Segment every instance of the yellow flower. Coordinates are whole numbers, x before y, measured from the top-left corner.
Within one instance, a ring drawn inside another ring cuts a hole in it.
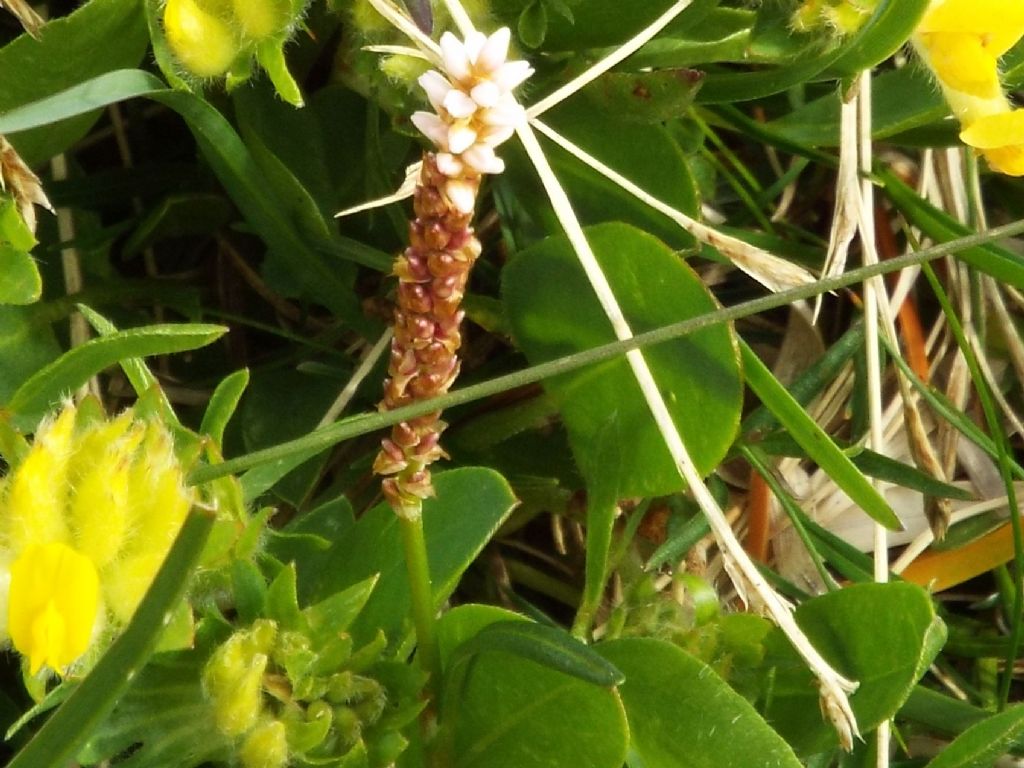
[[[973,122],[961,132],[960,137],[964,143],[981,151],[992,169],[1011,176],[1024,176],[1024,109],[1017,109],[1011,112],[986,116]]]
[[[8,618],[9,631],[15,647],[29,658],[29,672],[34,675],[44,664],[56,670],[62,670],[83,654],[89,645],[97,618],[99,602],[99,579],[96,569],[90,560],[63,543],[52,542],[44,544],[31,544],[11,566]]]
[[[999,78],[998,59],[1024,36],[1024,3],[1019,0],[938,0],[924,16],[913,37],[913,44],[924,61],[935,73],[951,109],[963,127],[960,137],[964,143],[978,149],[994,171],[1016,176],[1024,175],[1024,117],[1019,110],[1014,110],[1003,93]]]
[[[0,563],[10,563],[10,580],[0,598],[0,606],[6,601],[7,632],[15,648],[27,658],[31,675],[46,666],[61,674],[84,655],[96,637],[108,637],[121,625],[129,621],[153,579],[191,506],[169,433],[158,423],[137,421],[130,411],[111,421],[88,419],[69,403],[56,417],[43,422],[27,455],[9,474],[0,491]]]

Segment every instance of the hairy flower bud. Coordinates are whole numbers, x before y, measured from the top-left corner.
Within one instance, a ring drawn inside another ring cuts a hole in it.
[[[217,77],[227,72],[240,52],[240,44],[230,25],[221,18],[204,10],[193,0],[167,0],[163,17],[164,30],[170,47],[176,58],[189,73],[202,78]]]

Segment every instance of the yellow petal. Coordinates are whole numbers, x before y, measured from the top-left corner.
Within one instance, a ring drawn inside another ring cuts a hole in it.
[[[18,651],[29,658],[30,672],[34,675],[44,664],[59,672],[81,656],[88,648],[99,609],[99,579],[95,568],[89,559],[63,543],[51,542],[45,544],[29,546],[12,565],[9,590],[8,623],[12,642]]]
[[[932,68],[943,84],[952,89],[982,98],[992,98],[1001,94],[996,58],[983,46],[979,37],[958,32],[934,32],[920,35],[921,39],[928,52]]]
[[[1010,146],[984,150],[982,152],[992,170],[1011,176],[1024,176],[1024,144],[1015,144]]]
[[[1011,112],[991,115],[975,120],[961,132],[960,139],[967,145],[984,150],[997,148],[1015,144],[1024,144],[1024,109],[1018,109]]]
[[[67,491],[66,482],[69,459],[72,453],[75,408],[68,405],[54,421],[44,424],[37,432],[32,448],[11,475],[7,484],[6,508],[2,517],[3,534],[7,545],[15,555],[28,546],[51,541],[69,542],[69,532],[65,518],[65,511]]]
[[[935,32],[956,33],[975,36],[987,51],[995,57],[1001,56],[1024,35],[1024,4],[1018,0],[946,0],[934,6],[924,17],[918,28],[919,35]]]
[[[166,554],[166,550],[156,552],[145,552],[121,558],[109,565],[104,574],[104,598],[111,612],[120,623],[128,622],[147,591]]]

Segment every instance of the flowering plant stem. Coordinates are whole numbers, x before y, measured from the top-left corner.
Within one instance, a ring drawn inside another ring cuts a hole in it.
[[[428,705],[424,715],[424,726],[434,715],[434,707],[439,689],[441,673],[440,656],[436,638],[436,619],[422,517],[408,518],[399,516],[399,522],[411,595],[413,619],[416,633],[418,659],[422,669],[428,676],[426,687]]]

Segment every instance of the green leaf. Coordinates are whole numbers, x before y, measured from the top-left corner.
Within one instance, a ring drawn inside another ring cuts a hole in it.
[[[34,303],[41,297],[42,281],[35,262],[31,255],[10,245],[0,244],[0,304],[11,304],[22,305]]]
[[[0,80],[4,85],[0,92],[0,114],[89,80],[110,70],[139,65],[149,42],[141,5],[137,0],[92,0],[70,15],[48,23],[42,28],[39,41],[24,35],[0,50]],[[43,115],[46,129],[8,136],[27,164],[35,165],[65,150],[86,133],[99,115],[91,110],[84,110],[76,119],[58,123],[61,114]],[[3,128],[0,133],[13,133],[15,129]]]
[[[39,370],[61,356],[61,348],[50,325],[36,307],[0,306],[0,402],[8,401],[14,392]]]
[[[595,685],[609,687],[621,684],[624,678],[618,669],[593,650],[572,637],[562,629],[542,624],[512,620],[492,623],[483,628],[471,638],[454,650],[449,663],[453,666],[466,661],[472,656],[485,653],[503,652],[529,660],[548,668]]]
[[[821,428],[778,381],[745,342],[741,342],[744,369],[748,384],[766,407],[771,410],[796,442],[863,511],[873,519],[892,530],[902,530],[902,523],[879,492]]]
[[[249,382],[250,377],[248,369],[241,369],[224,378],[217,386],[207,405],[200,427],[200,434],[210,437],[216,445],[221,446],[223,441],[224,432]]]
[[[543,44],[548,25],[546,5],[541,0],[533,0],[520,14],[517,24],[517,34],[522,43],[529,48],[537,48]]]
[[[6,110],[0,113],[0,133],[13,133],[48,125],[52,122],[77,116],[134,97],[146,95],[163,89],[167,86],[152,74],[140,70],[126,69],[106,73],[43,98],[37,93],[32,93],[33,99],[14,109]]]
[[[1017,705],[1008,708],[970,727],[959,736],[935,758],[927,764],[927,768],[988,768],[1024,735],[1024,705]]]
[[[286,102],[296,107],[304,107],[304,102],[300,88],[289,71],[284,52],[285,40],[268,40],[259,44],[256,55],[259,63],[269,77],[278,95]]]
[[[617,359],[546,381],[546,387],[557,399],[569,432],[574,454],[588,482],[614,472],[621,497],[665,494],[678,491],[683,484],[625,359]],[[519,254],[505,270],[503,290],[514,334],[532,363],[560,357],[614,340],[614,334],[566,238],[552,238]],[[713,470],[731,445],[739,421],[742,387],[732,328],[722,325],[644,351],[645,356],[700,473]],[[586,235],[635,334],[713,310],[716,305],[701,281],[675,254],[651,236],[619,223],[590,228]],[[619,440],[614,452],[596,450],[594,440],[611,418],[617,419]]]
[[[33,423],[66,394],[82,385],[91,377],[109,366],[127,358],[174,353],[198,348],[212,343],[228,330],[221,326],[202,324],[171,324],[150,326],[118,332],[90,340],[68,351],[56,360],[40,369],[20,386],[7,403],[7,407],[23,423]]]
[[[0,196],[0,243],[10,246],[17,250],[27,252],[32,250],[38,242],[22,217],[18,206],[12,196]]]
[[[880,174],[887,196],[912,225],[918,227],[929,237],[938,242],[953,240],[972,232],[949,215],[931,205],[890,171],[882,170]],[[1001,282],[1007,283],[1017,288],[1024,288],[1024,258],[993,243],[959,250],[956,257]]]
[[[345,632],[365,606],[376,586],[379,577],[372,576],[313,605],[306,608],[302,611],[313,637],[324,643],[337,637],[339,633]]]
[[[690,216],[699,217],[700,206],[695,182],[680,146],[663,126],[614,118],[589,100],[578,99],[545,115],[543,121],[588,153],[627,178],[661,201]],[[560,148],[545,143],[552,166],[565,188],[579,221],[585,226],[612,221],[625,222],[656,236],[674,249],[692,248],[695,240],[681,228]],[[507,164],[506,172],[496,178],[497,192],[519,249],[561,230],[550,202],[523,150],[513,143],[503,154]]]
[[[701,85],[704,75],[693,69],[673,68],[639,73],[610,72],[603,75],[584,90],[583,94],[603,112],[631,122],[658,123],[673,119],[685,114]]]
[[[96,765],[130,752],[130,757],[117,760],[118,768],[188,768],[229,761],[233,746],[231,740],[215,728],[205,729],[202,738],[196,738],[196,724],[211,722],[216,715],[201,684],[202,658],[198,652],[159,655],[140,672],[108,718],[90,736],[77,758],[82,765]]]
[[[521,768],[525,766],[543,766],[547,768],[621,768],[626,756],[629,731],[619,698],[612,689],[588,683],[503,651],[474,656],[464,663],[464,674],[448,675],[442,703],[446,721],[439,739],[439,765],[449,765],[455,768]]]
[[[156,399],[156,405],[164,421],[169,425],[180,426],[180,422],[158,381],[149,369],[143,359],[136,357],[127,357],[119,360],[120,365],[136,394],[140,397],[147,395]],[[97,333],[104,337],[118,333],[118,328],[106,318],[85,305],[78,304],[77,308]]]
[[[872,137],[882,139],[938,121],[947,115],[949,110],[926,70],[920,67],[906,67],[873,75],[872,90]],[[833,93],[815,100],[766,125],[766,129],[793,142],[819,147],[837,147],[840,139],[840,117],[841,95],[838,87]]]
[[[705,664],[671,643],[650,638],[617,640],[597,645],[596,650],[622,670],[627,679],[619,688],[629,723],[631,750],[639,759],[631,764],[652,768],[747,768],[751,766],[772,766],[776,768],[798,768],[801,764],[785,741],[765,722],[749,703]]]
[[[193,567],[197,562],[213,525],[214,517],[206,513],[193,511],[186,520],[160,569],[128,626],[70,697],[35,734],[32,739],[8,764],[8,768],[64,768],[116,705],[120,697],[145,664],[160,638],[164,618],[170,615],[185,593]]]
[[[858,584],[805,602],[796,610],[795,619],[816,649],[839,673],[861,684],[850,700],[862,732],[867,732],[896,713],[943,644],[946,628],[937,616],[928,593],[914,585],[899,582],[886,584]],[[820,716],[817,688],[810,672],[779,629],[773,629],[766,642],[764,716],[800,755],[816,754],[836,746],[835,730]]]
[[[316,602],[375,574],[380,574],[378,585],[350,631],[357,640],[368,641],[381,629],[394,641],[410,611],[411,603],[397,518],[387,503],[380,504],[354,522],[350,506],[341,502],[325,506],[297,519],[284,530],[288,533],[312,534],[332,542],[328,550],[320,549],[310,539],[273,539],[269,551],[283,561],[295,561],[298,572],[301,601],[305,603]],[[514,507],[516,500],[506,481],[491,469],[461,468],[434,475],[436,497],[425,500],[423,516],[435,603],[438,607],[451,595],[466,568],[473,561]]]
[[[471,603],[457,606],[443,613],[437,622],[437,639],[442,666],[447,668],[456,649],[473,637],[486,627],[494,623],[515,621],[528,622],[528,618],[522,615],[498,606]]]
[[[871,67],[887,58],[905,44],[928,4],[928,0],[882,0],[872,16],[856,34],[843,44],[828,50],[816,52],[809,46],[789,63],[753,71],[734,71],[710,72],[697,99],[700,103],[720,103],[750,100],[780,92],[790,87],[816,79],[837,79]],[[773,9],[766,5],[762,9]]]

